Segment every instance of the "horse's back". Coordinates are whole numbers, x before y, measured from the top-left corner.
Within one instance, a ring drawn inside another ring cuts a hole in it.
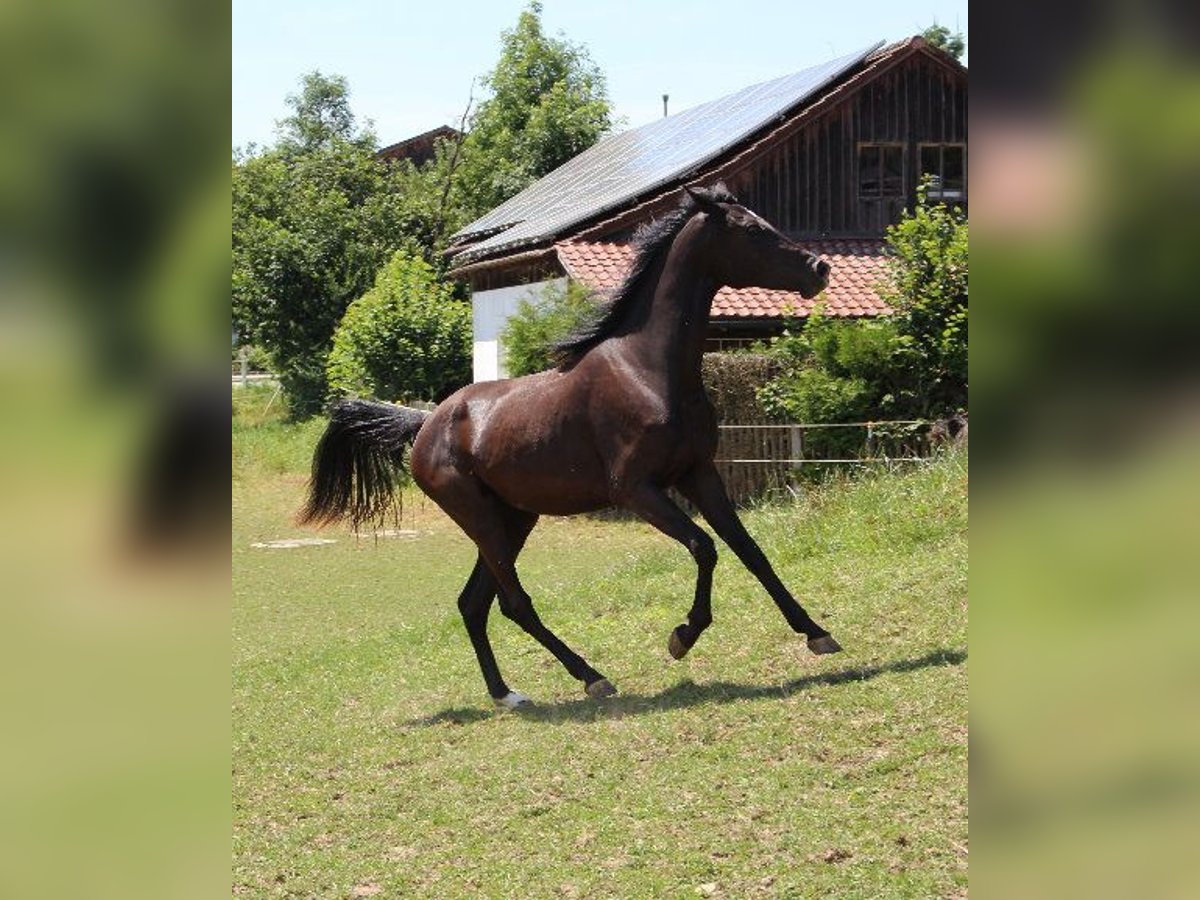
[[[673,400],[662,384],[632,377],[622,359],[602,345],[571,367],[522,377],[467,385],[438,406],[413,447],[413,473],[421,487],[437,500],[438,482],[471,477],[514,507],[540,513],[570,514],[622,503],[623,496],[648,482],[663,486],[673,484],[716,453],[717,431],[713,409],[701,387]]]

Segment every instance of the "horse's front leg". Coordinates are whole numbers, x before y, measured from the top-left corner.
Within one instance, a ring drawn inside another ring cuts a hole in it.
[[[713,529],[763,585],[793,630],[806,635],[808,648],[816,654],[834,653],[842,649],[836,640],[813,620],[787,589],[778,577],[763,552],[744,527],[715,467],[708,463],[695,468],[677,487],[695,505]]]
[[[668,645],[669,652],[676,659],[682,659],[711,622],[711,591],[713,572],[717,559],[715,543],[707,533],[697,525],[660,489],[651,485],[643,485],[628,494],[619,504],[638,515],[661,532],[684,545],[697,563],[697,578],[694,599],[685,624],[680,625],[672,632]]]

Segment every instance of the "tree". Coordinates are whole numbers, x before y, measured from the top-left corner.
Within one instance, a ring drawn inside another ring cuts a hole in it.
[[[468,303],[454,299],[452,287],[439,281],[432,266],[410,251],[398,250],[379,273],[373,288],[350,305],[335,332],[326,370],[331,391],[386,400],[439,400],[470,380],[471,356],[471,309]]]
[[[461,145],[453,140],[439,140],[435,145],[433,157],[418,167],[409,160],[388,162],[391,187],[403,201],[407,232],[420,247],[424,257],[442,277],[445,273],[449,262],[442,252],[448,246],[450,236],[477,216],[467,207],[460,184]]]
[[[387,173],[367,149],[336,139],[329,146],[302,153],[276,149],[236,164],[233,174],[233,314],[240,338],[265,348],[280,379],[294,416],[303,417],[318,411],[325,397],[325,361],[334,329],[348,304],[370,287],[377,269],[403,239],[401,206],[388,192]]]
[[[612,125],[605,79],[583,46],[545,35],[541,23],[542,5],[532,1],[520,14],[516,27],[503,33],[500,59],[482,82],[493,93],[476,109],[465,145],[459,182],[468,206],[475,216],[482,215],[595,143]]]
[[[349,88],[346,79],[341,75],[325,76],[315,70],[301,76],[301,90],[297,93],[288,95],[286,101],[293,113],[276,123],[280,149],[302,153],[330,147],[335,140],[347,142],[373,144],[375,140],[368,129],[356,135],[354,127],[356,119],[349,105]]]
[[[349,104],[349,88],[344,78],[311,72],[302,77],[299,91],[287,97],[291,114],[279,122],[277,145],[263,152],[239,155],[234,164],[233,312],[240,339],[263,347],[280,376],[293,416],[302,417],[319,411],[327,395],[326,362],[337,324],[351,302],[369,290],[380,267],[401,247],[424,258],[439,278],[444,273],[447,236],[594,143],[611,123],[604,79],[583,48],[541,32],[541,6],[534,1],[521,14],[515,29],[504,32],[501,57],[485,81],[492,95],[476,109],[465,141],[440,144],[433,160],[418,168],[409,162],[385,163],[375,159],[375,138],[369,129],[358,129]]]
[[[513,316],[509,318],[500,337],[505,353],[506,368],[510,376],[520,376],[552,368],[555,364],[554,344],[595,314],[596,308],[588,290],[576,282],[568,282],[566,289],[550,284],[544,288],[540,297],[533,300],[522,300]]]
[[[948,28],[935,22],[921,33],[921,37],[931,45],[940,49],[951,55],[957,60],[961,60],[962,56],[965,51],[965,39],[961,32],[952,33]]]
[[[881,294],[897,312],[893,319],[897,329],[896,367],[906,374],[907,407],[918,417],[944,415],[966,407],[968,386],[968,223],[961,209],[928,200],[928,179],[918,187],[918,206],[886,231],[892,257],[891,281]]]
[[[461,220],[461,213],[445,210],[432,170],[422,172],[407,162],[395,166],[375,158],[375,138],[368,129],[359,129],[349,106],[346,79],[313,72],[302,77],[300,90],[287,98],[293,113],[279,123],[277,145],[262,152],[236,157],[233,169],[233,317],[240,339],[265,349],[281,381],[293,415],[300,418],[319,411],[327,395],[326,362],[335,329],[350,303],[369,291],[379,270],[401,246],[423,257],[440,274],[446,264],[440,253],[449,214]]]

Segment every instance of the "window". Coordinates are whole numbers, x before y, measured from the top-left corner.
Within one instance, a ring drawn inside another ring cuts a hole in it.
[[[873,199],[904,196],[904,148],[902,144],[859,144],[859,197],[865,199]]]
[[[927,196],[931,199],[956,200],[966,200],[966,148],[964,144],[921,144],[919,149],[920,155],[920,169],[922,176],[928,175],[932,178]]]

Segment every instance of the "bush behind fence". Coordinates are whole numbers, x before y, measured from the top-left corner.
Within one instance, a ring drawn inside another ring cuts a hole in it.
[[[875,462],[918,462],[929,457],[936,444],[945,439],[945,430],[936,424],[922,420],[846,423],[791,423],[768,413],[757,398],[758,389],[780,373],[780,363],[769,355],[752,353],[712,353],[704,355],[702,375],[721,427],[716,463],[732,498],[740,504],[795,483],[817,477],[832,469],[845,469]]]

